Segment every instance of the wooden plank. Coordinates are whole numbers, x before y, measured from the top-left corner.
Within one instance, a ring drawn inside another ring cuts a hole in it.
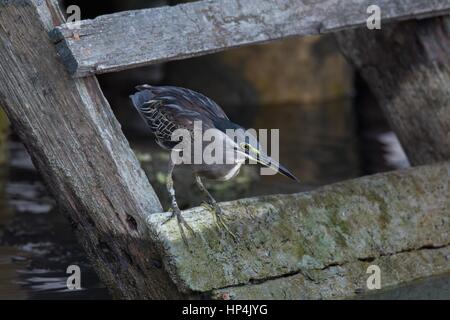
[[[390,285],[399,284],[412,278],[418,278],[449,271],[448,260],[444,269],[439,255],[435,256],[426,269],[419,269],[408,275],[408,265],[393,271],[399,264],[397,260],[382,260],[386,256],[394,256],[404,252],[412,252],[410,263],[419,263],[422,249],[450,247],[450,162],[441,164],[412,168],[406,170],[374,175],[326,186],[310,192],[288,195],[275,195],[235,201],[221,204],[229,227],[239,239],[236,243],[227,233],[218,231],[211,213],[202,208],[196,208],[182,212],[185,219],[194,229],[198,237],[190,238],[190,251],[184,245],[175,221],[162,225],[169,213],[149,215],[148,222],[157,236],[156,240],[164,250],[164,265],[181,290],[211,293],[217,297],[218,293],[233,293],[242,299],[271,297],[277,299],[301,297],[300,289],[283,280],[295,275],[295,279],[307,277],[322,276],[324,291],[334,281],[329,269],[334,266],[347,266],[338,284],[348,284],[345,288],[335,288],[334,294],[341,292],[344,297],[357,284],[352,281],[364,265],[357,262],[383,261],[383,273],[391,275]],[[302,293],[313,298],[315,292],[311,291]],[[393,277],[398,270],[398,278]],[[253,287],[255,283],[264,285]],[[276,285],[272,283],[277,278]]]
[[[54,29],[51,35],[70,73],[77,77],[93,74],[109,72],[171,60],[187,58],[239,46],[269,41],[286,37],[313,35],[366,25],[368,5],[379,5],[383,22],[416,18],[445,14],[450,12],[450,0],[328,0],[312,1],[290,0],[206,0],[174,6],[124,12],[102,16],[92,20],[83,20],[78,28],[73,24],[65,24]]]
[[[417,21],[407,21],[386,27],[381,33],[373,33],[363,29],[342,31],[336,34],[338,41],[343,52],[357,68],[367,82],[378,101],[390,123],[392,129],[396,132],[411,163],[417,165],[450,160],[450,17],[438,17]]]
[[[128,144],[108,103],[102,94],[95,77],[73,80],[57,56],[54,45],[48,38],[48,31],[64,20],[54,0],[0,1],[0,103],[4,108],[15,132],[20,136],[51,192],[70,220],[82,244],[101,279],[112,291],[116,297],[129,298],[178,298],[182,297],[161,267],[159,254],[150,239],[145,221],[150,214],[162,210],[159,201]]]

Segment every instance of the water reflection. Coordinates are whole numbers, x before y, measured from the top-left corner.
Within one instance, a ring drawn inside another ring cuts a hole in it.
[[[10,152],[11,158],[9,168],[1,168],[0,215],[0,299],[96,299],[109,298],[107,291],[99,281],[76,240],[71,228],[63,215],[55,210],[55,204],[52,198],[47,194],[46,189],[35,170],[28,155],[22,145],[17,142],[10,142]],[[66,284],[67,279],[66,268],[72,264],[78,264],[82,271],[82,291],[68,291]]]

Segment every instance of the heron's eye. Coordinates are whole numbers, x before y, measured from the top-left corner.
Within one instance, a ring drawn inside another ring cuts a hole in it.
[[[242,149],[246,150],[247,152],[250,148],[249,145],[245,143],[241,143],[241,145],[240,145]]]

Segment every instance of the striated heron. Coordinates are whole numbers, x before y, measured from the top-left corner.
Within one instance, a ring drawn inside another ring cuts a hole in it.
[[[263,166],[271,168],[292,179],[298,181],[296,177],[288,170],[266,154],[263,150],[256,137],[249,133],[242,127],[230,121],[220,106],[208,97],[188,89],[171,86],[159,86],[141,85],[136,87],[138,91],[130,96],[134,106],[145,121],[156,138],[156,142],[162,147],[180,154],[188,152],[190,156],[195,157],[196,152],[203,156],[203,151],[210,142],[201,140],[200,149],[194,147],[195,139],[191,139],[187,144],[180,144],[180,140],[174,139],[174,132],[178,129],[185,129],[193,138],[197,129],[195,123],[199,124],[202,131],[212,130],[215,138],[221,140],[223,149],[220,155],[222,161],[194,163],[184,164],[189,166],[195,176],[197,185],[206,196],[208,200],[207,204],[212,211],[218,228],[222,227],[235,239],[235,235],[229,230],[223,219],[221,210],[216,201],[205,187],[201,178],[225,181],[237,175],[241,166],[248,158]],[[183,240],[187,243],[187,239],[182,226],[194,234],[192,229],[182,216],[176,200],[173,182],[173,170],[176,164],[171,156],[168,169],[167,188],[171,199],[172,215],[167,221],[176,216]],[[229,135],[230,130],[233,130],[234,136]]]

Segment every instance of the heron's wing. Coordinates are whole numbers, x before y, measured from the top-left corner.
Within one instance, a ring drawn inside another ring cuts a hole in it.
[[[192,133],[194,129],[194,125],[197,120],[200,124],[203,131],[214,126],[213,121],[204,113],[200,113],[197,109],[187,108],[177,100],[171,98],[166,96],[157,96],[148,90],[142,90],[131,96],[133,104],[136,108],[141,116],[146,122],[152,132],[156,137],[159,144],[164,147],[170,149],[174,147],[179,142],[171,140],[175,130],[180,129],[185,129]]]
[[[163,101],[164,104],[173,104],[181,106],[183,110],[195,111],[202,115],[211,119],[218,118],[229,119],[220,106],[211,99],[200,93],[184,88],[172,86],[157,86],[143,85],[136,87],[139,91],[148,90],[153,95],[153,99]]]

